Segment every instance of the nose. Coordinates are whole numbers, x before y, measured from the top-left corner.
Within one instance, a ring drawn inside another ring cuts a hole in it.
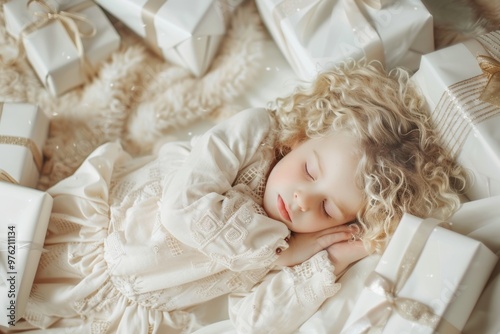
[[[303,212],[310,210],[312,207],[314,202],[315,196],[309,192],[302,190],[296,190],[294,193],[294,200],[299,210]]]

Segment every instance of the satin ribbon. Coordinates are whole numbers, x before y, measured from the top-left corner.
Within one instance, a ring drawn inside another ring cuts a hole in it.
[[[28,149],[31,153],[37,169],[40,173],[42,166],[42,160],[43,162],[42,156],[39,151],[35,143],[32,139],[23,137],[14,136],[0,135],[0,144],[13,145],[23,146]]]
[[[366,18],[360,9],[358,2],[367,5],[376,9],[381,9],[392,0],[340,0],[343,6],[347,17],[350,23],[358,43],[364,53],[367,60],[378,60],[385,64],[385,57],[382,43],[380,37],[376,31]],[[295,13],[322,0],[284,0],[273,8],[272,13],[274,19],[277,24],[282,20]],[[365,38],[367,36],[370,38]]]
[[[363,0],[364,3],[369,6],[375,9],[379,10],[384,8],[393,2],[393,0]]]
[[[290,15],[305,8],[310,5],[319,1],[317,0],[285,0],[278,4],[277,4],[273,10],[275,13],[274,15],[280,20],[284,19]],[[354,1],[360,1],[365,4],[375,9],[381,9],[385,7],[393,1],[391,0],[351,0]],[[154,0],[148,0],[153,2]],[[163,1],[161,0],[155,0],[157,1]]]
[[[74,13],[95,5],[92,1],[85,1],[69,8],[66,10],[58,10],[50,6],[43,0],[28,0],[27,7],[35,3],[41,6],[43,10],[34,12],[33,16],[40,18],[34,21],[23,28],[18,39],[19,55],[12,60],[14,62],[21,57],[23,57],[25,52],[24,48],[23,39],[31,33],[47,25],[53,21],[59,21],[67,32],[74,44],[77,50],[81,64],[82,73],[86,82],[92,76],[93,70],[85,57],[82,38],[90,38],[96,35],[96,29],[93,22],[84,16]],[[78,26],[78,22],[86,24],[91,29],[88,33],[81,32]]]
[[[148,44],[152,49],[156,53],[161,56],[162,55],[162,51],[159,46],[157,34],[155,26],[155,18],[158,12],[168,0],[147,0],[143,6],[141,12],[141,19],[145,29],[145,39]],[[229,6],[224,0],[218,4],[222,7],[221,11],[226,22],[228,18],[227,13],[231,11],[228,10]]]
[[[15,251],[21,250],[38,251],[42,253],[48,252],[49,251],[43,248],[43,244],[27,241],[16,241],[14,244],[16,248]],[[12,272],[11,270],[7,270],[7,268],[0,268],[0,286],[7,286],[7,273]],[[4,245],[0,248],[0,252],[8,252],[9,250],[8,246],[13,244],[11,242],[10,245],[7,241],[3,240],[0,243]],[[17,269],[15,272],[17,273]]]
[[[44,253],[44,252],[48,252],[48,250],[44,249],[43,244],[30,241],[18,241],[16,240],[13,244],[14,244],[16,248],[16,252],[17,250],[21,250],[38,251]],[[0,248],[0,252],[7,252],[9,251],[8,246],[12,244],[13,243],[8,243],[8,241],[2,240],[0,243],[2,246],[2,248]]]
[[[487,77],[488,81],[484,89],[479,98],[481,100],[492,104],[500,107],[500,62],[490,56],[480,55],[476,57],[478,61],[480,67],[483,72]]]
[[[385,56],[382,42],[377,32],[365,17],[359,7],[358,0],[343,0],[343,2],[347,17],[354,31],[354,33],[360,46],[363,50],[367,60],[378,60],[383,64],[385,64]],[[360,0],[370,6],[379,4],[382,8],[383,0],[372,0],[374,1]],[[359,31],[362,35],[360,36],[356,36]],[[368,38],[364,37],[368,36]]]
[[[481,95],[483,93],[488,82],[488,76],[481,72],[480,74],[454,82],[445,88],[432,112],[433,124],[446,150],[455,158],[461,153],[466,141],[472,131],[480,131],[475,127],[479,124],[499,115],[500,111],[499,105],[494,104],[496,90],[496,95],[500,94],[500,89],[490,89],[496,85],[489,87],[488,92],[493,101],[486,101],[482,100]],[[464,42],[462,44],[477,61],[490,59],[494,62],[483,62],[483,66],[494,73],[497,73],[493,70],[498,64],[494,59],[500,59],[500,50],[498,47],[498,40],[500,40],[500,32],[492,32]],[[495,82],[499,74],[495,74],[491,81]],[[438,64],[432,66],[443,66]]]
[[[6,182],[14,184],[18,184],[17,180],[14,179],[9,173],[2,169],[0,169],[0,181]]]
[[[43,158],[41,153],[38,149],[35,143],[32,139],[23,137],[3,135],[0,135],[0,144],[13,145],[17,145],[22,146],[28,149],[31,153],[36,167],[39,173],[41,171],[43,162]],[[0,169],[0,181],[5,181],[11,183],[17,184],[18,182],[8,173],[4,170]],[[0,121],[3,111],[4,103],[0,102]]]
[[[436,329],[436,332],[440,332],[448,334],[458,334],[461,332],[445,319],[434,313],[432,308],[419,301],[409,298],[397,296],[399,292],[406,282],[416,264],[428,238],[440,221],[431,218],[423,220],[419,227],[401,261],[395,282],[392,282],[377,272],[372,272],[368,277],[365,283],[366,287],[380,296],[384,297],[384,300],[379,304],[371,309],[364,315],[347,328],[342,333],[356,334],[381,332],[391,315],[396,312],[405,319],[414,322]]]
[[[161,7],[165,4],[167,0],[148,0],[143,6],[141,13],[141,18],[145,28],[145,39],[153,50],[156,53],[161,56],[162,52],[158,44],[158,40],[154,20],[156,15]]]

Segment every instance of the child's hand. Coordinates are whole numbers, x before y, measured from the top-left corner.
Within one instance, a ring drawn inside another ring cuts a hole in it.
[[[327,250],[331,261],[335,268],[334,273],[336,275],[338,275],[344,271],[350,264],[355,262],[363,258],[368,255],[368,253],[363,245],[362,241],[344,241],[342,242],[335,243],[328,247]]]
[[[347,241],[351,239],[353,233],[357,233],[358,229],[346,225],[342,225],[311,233],[293,233],[288,242],[290,246],[280,254],[276,264],[283,266],[291,266],[299,264],[307,260],[318,252],[338,243],[347,243]]]

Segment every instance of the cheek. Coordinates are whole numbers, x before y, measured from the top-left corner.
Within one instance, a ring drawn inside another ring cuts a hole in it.
[[[293,172],[291,168],[285,164],[283,160],[281,160],[281,161],[277,163],[275,167],[271,170],[268,181],[268,185],[272,187],[278,187],[286,185],[287,181],[291,180],[293,177]]]
[[[268,210],[275,207],[276,197],[279,194],[283,196],[284,194],[284,190],[286,187],[286,181],[288,178],[288,172],[285,164],[280,163],[283,161],[279,161],[270,172],[267,179],[264,194],[264,209],[270,213]]]

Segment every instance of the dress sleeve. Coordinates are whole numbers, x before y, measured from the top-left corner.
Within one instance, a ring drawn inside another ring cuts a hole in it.
[[[234,271],[240,271],[261,268],[270,266],[277,258],[277,249],[286,249],[288,246],[284,239],[290,234],[285,225],[266,216],[261,206],[257,205],[248,186],[241,184],[233,186],[239,170],[256,159],[256,155],[268,134],[272,123],[268,112],[264,109],[249,109],[218,125],[194,141],[190,152],[183,165],[175,172],[164,192],[161,205],[161,220],[166,229],[179,241],[204,253],[214,261]]]
[[[335,283],[334,268],[329,259],[326,251],[321,251],[302,264],[269,273],[262,283],[258,285],[249,293],[232,293],[229,297],[229,313],[231,321],[239,333],[292,333],[316,312],[327,298],[333,296],[340,288],[340,283]]]

